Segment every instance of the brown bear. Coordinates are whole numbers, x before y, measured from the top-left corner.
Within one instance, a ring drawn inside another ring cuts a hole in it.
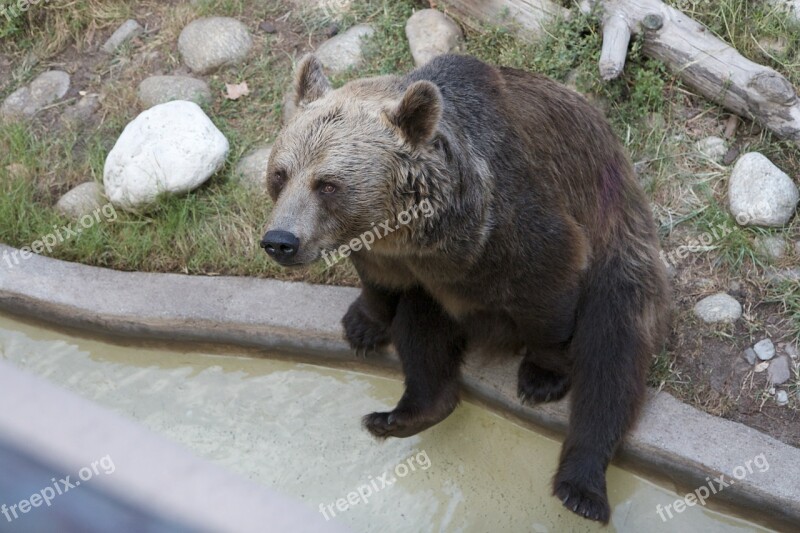
[[[606,467],[643,401],[648,363],[663,341],[668,313],[668,288],[650,208],[625,152],[605,118],[580,95],[543,76],[509,68],[496,68],[471,57],[444,55],[405,75],[355,80],[334,91],[315,56],[306,56],[298,65],[295,82],[297,112],[275,141],[268,165],[268,186],[275,210],[261,245],[282,266],[306,265],[332,253],[349,256],[360,277],[363,291],[342,319],[346,338],[356,351],[370,351],[392,342],[400,357],[405,377],[405,392],[394,410],[364,416],[364,427],[379,438],[411,436],[445,419],[459,403],[459,370],[465,350],[475,342],[524,351],[518,374],[518,392],[525,403],[559,400],[571,389],[571,418],[552,489],[566,507],[587,518],[608,523],[610,513],[605,480]]]

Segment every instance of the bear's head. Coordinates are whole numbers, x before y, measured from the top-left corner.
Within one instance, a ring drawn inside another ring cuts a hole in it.
[[[268,190],[274,204],[272,215],[261,245],[273,259],[285,266],[306,265],[318,259],[324,251],[334,251],[388,222],[394,227],[402,214],[411,209],[415,219],[427,217],[428,202],[424,176],[440,154],[434,138],[441,115],[442,101],[438,87],[427,81],[418,81],[404,87],[400,78],[388,76],[354,81],[334,90],[323,72],[321,63],[312,55],[307,55],[299,63],[295,74],[294,97],[297,111],[274,142],[267,169]],[[388,241],[404,232],[398,231],[385,237]]]

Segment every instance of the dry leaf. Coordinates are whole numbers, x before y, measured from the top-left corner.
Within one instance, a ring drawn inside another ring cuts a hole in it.
[[[226,91],[225,98],[231,100],[238,100],[241,96],[245,96],[249,94],[249,88],[246,81],[238,84],[230,84],[226,83]]]

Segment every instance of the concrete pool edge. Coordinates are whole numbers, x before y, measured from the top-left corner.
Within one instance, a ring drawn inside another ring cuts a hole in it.
[[[309,355],[318,362],[349,362],[354,358],[341,337],[339,320],[358,291],[351,288],[322,286],[253,278],[209,277],[115,271],[56,260],[34,255],[11,269],[0,263],[0,310],[82,330],[138,339],[203,342],[252,347]],[[623,458],[646,469],[669,478],[686,487],[699,487],[723,473],[730,480],[735,469],[762,453],[770,459],[768,471],[756,471],[712,497],[719,501],[745,508],[765,519],[800,525],[800,451],[749,427],[705,414],[664,393],[653,393],[635,430],[629,436],[622,450]],[[566,401],[532,408],[520,405],[515,395],[516,361],[496,358],[484,362],[471,357],[464,370],[464,388],[478,401],[549,430],[563,433],[569,412]],[[365,361],[380,367],[397,366],[392,355]],[[0,245],[0,254],[13,249]]]

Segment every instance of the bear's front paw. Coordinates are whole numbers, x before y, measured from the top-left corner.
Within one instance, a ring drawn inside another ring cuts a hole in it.
[[[372,413],[363,417],[362,422],[363,426],[374,436],[380,439],[391,437],[403,438],[413,436],[435,424],[438,421],[427,421],[420,417],[398,410],[390,412],[378,412]]]
[[[564,397],[568,392],[570,385],[570,381],[568,376],[548,371],[529,361],[523,360],[519,368],[518,379],[518,395],[523,403],[538,403],[543,402],[556,401]]]
[[[588,519],[598,521],[602,523],[607,524],[610,518],[610,507],[605,495],[596,494],[583,490],[576,486],[568,482],[562,482],[557,484],[554,490],[554,495],[561,500],[564,506],[575,513]]]
[[[379,322],[374,320],[367,315],[362,308],[362,303],[360,299],[352,304],[342,320],[345,336],[351,347],[360,355],[366,355],[366,353],[378,350],[388,344],[390,340],[388,325]]]

